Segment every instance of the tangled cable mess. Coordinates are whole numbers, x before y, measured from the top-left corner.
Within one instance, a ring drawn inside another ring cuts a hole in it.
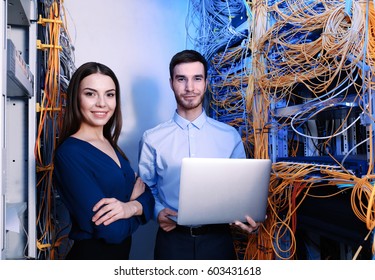
[[[375,223],[373,137],[374,113],[373,81],[375,34],[374,30],[375,22],[374,5],[368,1],[329,0],[325,1],[272,0],[268,1],[203,1],[191,0],[186,23],[187,30],[195,30],[195,36],[189,36],[196,49],[202,52],[209,61],[210,95],[210,112],[213,117],[237,128],[242,137],[248,157],[273,159],[273,163],[267,219],[258,233],[247,236],[245,244],[238,238],[237,246],[238,254],[247,259],[291,259],[296,257],[296,242],[295,235],[298,209],[312,188],[336,186],[338,190],[330,196],[341,194],[344,190],[351,191],[351,206],[356,217],[365,224],[369,232],[374,232]],[[285,161],[278,162],[277,158],[296,157],[322,156],[330,158],[331,165]],[[364,155],[368,165],[359,175],[349,169],[346,164],[350,157]],[[375,254],[375,241],[371,252]],[[351,145],[342,145],[344,140]]]
[[[59,252],[59,248],[62,243],[68,239],[64,231],[69,225],[64,225],[57,215],[60,204],[57,198],[57,193],[52,180],[54,149],[55,151],[59,129],[61,126],[64,98],[68,84],[70,78],[75,69],[74,60],[74,50],[71,39],[66,25],[65,10],[61,1],[45,1],[41,8],[42,12],[38,22],[42,31],[41,45],[40,50],[42,52],[41,67],[41,94],[37,112],[39,116],[36,141],[34,151],[37,168],[37,193],[38,199],[37,212],[37,231],[38,237],[37,244],[38,254],[37,259],[57,259],[64,255],[64,252]]]

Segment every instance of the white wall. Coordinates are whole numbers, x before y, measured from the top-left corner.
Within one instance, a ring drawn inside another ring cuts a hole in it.
[[[122,93],[122,105],[124,121],[123,133],[120,139],[120,144],[131,161],[133,168],[137,170],[138,144],[143,131],[169,119],[172,115],[175,108],[175,100],[169,85],[169,61],[176,52],[186,48],[186,41],[185,20],[188,10],[188,0],[76,0],[64,0],[64,6],[66,10],[68,25],[68,30],[75,46],[75,61],[77,67],[88,61],[96,61],[105,64],[113,69],[119,79]],[[131,259],[152,259],[156,225],[152,222],[145,226],[141,227],[134,236],[132,254]]]

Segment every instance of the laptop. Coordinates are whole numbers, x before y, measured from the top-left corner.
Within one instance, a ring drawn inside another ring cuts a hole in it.
[[[267,159],[244,159],[222,158],[184,158],[182,162],[180,183],[179,204],[177,223],[181,225],[192,225],[211,224],[230,223],[236,220],[246,222],[245,215],[249,215],[257,222],[263,222],[266,216],[267,202],[271,169],[271,160]]]

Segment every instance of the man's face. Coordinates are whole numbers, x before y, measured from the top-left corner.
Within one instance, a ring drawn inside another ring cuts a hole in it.
[[[207,87],[207,82],[204,71],[204,65],[200,62],[191,62],[187,63],[182,63],[175,66],[173,74],[173,78],[170,82],[171,87],[175,95],[179,110],[186,110],[184,111],[195,109],[202,106],[203,101],[205,92]]]

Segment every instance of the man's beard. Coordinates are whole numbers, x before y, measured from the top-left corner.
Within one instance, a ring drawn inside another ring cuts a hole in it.
[[[197,102],[196,99],[195,99],[191,101],[186,101],[181,98],[174,96],[176,97],[176,101],[180,107],[187,110],[194,109],[198,107],[203,103],[204,96],[203,94]]]

